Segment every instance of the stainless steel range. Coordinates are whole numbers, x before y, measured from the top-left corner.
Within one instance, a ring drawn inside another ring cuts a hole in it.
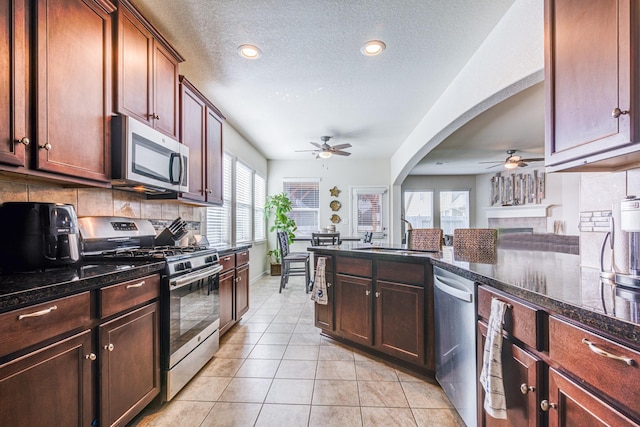
[[[171,400],[213,356],[219,347],[219,312],[218,273],[222,270],[216,250],[197,246],[180,247],[174,246],[153,246],[156,231],[148,220],[117,217],[82,217],[78,218],[83,256],[95,259],[126,260],[165,259],[166,265],[162,272],[161,299],[161,360],[164,400]]]

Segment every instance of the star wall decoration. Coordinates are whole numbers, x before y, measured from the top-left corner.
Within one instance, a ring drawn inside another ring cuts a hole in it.
[[[338,197],[341,190],[339,190],[335,185],[333,188],[329,190],[332,197]]]

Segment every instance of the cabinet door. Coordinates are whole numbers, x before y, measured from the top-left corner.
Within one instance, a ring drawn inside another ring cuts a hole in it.
[[[564,426],[568,427],[577,426],[628,426],[639,425],[600,399],[554,369],[549,368],[549,399],[542,402],[543,410],[549,410],[549,419],[548,426],[553,427]]]
[[[5,58],[0,64],[0,123],[4,124],[0,128],[0,162],[20,166],[25,166],[25,144],[16,142],[29,137],[26,127],[26,90],[27,78],[25,66],[26,51],[25,40],[26,33],[25,20],[25,0],[10,0],[0,3],[0,57]]]
[[[153,103],[154,107],[153,120],[155,128],[173,138],[178,139],[178,63],[164,47],[156,41],[154,41],[153,70]]]
[[[111,115],[111,42],[112,38],[110,12],[114,11],[112,4],[98,0],[39,0],[37,4],[36,46],[36,69],[37,149],[36,165],[38,169],[52,172],[101,181],[110,181],[110,144],[107,118]]]
[[[152,72],[153,38],[150,32],[124,7],[119,5],[117,17],[118,21],[117,72],[117,101],[116,110],[121,113],[129,115],[152,126]]]
[[[235,277],[234,270],[219,275],[219,292],[220,314],[220,335],[226,332],[234,323],[234,299]]]
[[[315,326],[322,329],[330,331],[334,331],[335,326],[334,321],[334,285],[332,259],[331,257],[323,257],[325,260],[325,276],[327,292],[327,297],[328,301],[326,305],[320,304],[315,304]],[[317,260],[321,257],[317,255],[314,258],[317,266]]]
[[[546,114],[546,165],[553,165],[602,153],[629,144],[632,140],[631,130],[633,118],[639,116],[632,107],[631,90],[631,57],[637,54],[631,50],[631,5],[629,0],[608,1],[600,0],[546,0],[546,56],[545,60]],[[617,118],[612,117],[612,112],[615,108],[632,111]]]
[[[236,269],[235,288],[235,320],[239,321],[242,316],[248,311],[249,307],[249,265],[245,265]]]
[[[376,322],[375,327],[376,335],[375,344],[381,351],[402,359],[421,365],[425,363],[425,293],[423,287],[377,280],[375,294],[376,300]]]
[[[336,327],[336,332],[341,336],[352,341],[370,346],[373,346],[373,331],[372,288],[372,280],[369,278],[361,278],[337,273],[335,287]]]
[[[530,353],[517,346],[509,338],[504,338],[502,349],[503,379],[507,406],[507,420],[499,420],[487,415],[483,408],[485,394],[482,386],[478,384],[478,408],[480,415],[480,426],[524,426],[535,427],[541,425],[541,420],[539,407],[542,379],[542,370],[543,364],[541,360]],[[478,322],[478,375],[482,368],[482,358],[487,330],[487,325],[483,322]]]
[[[205,190],[207,194],[207,201],[210,203],[219,204],[223,204],[223,156],[222,121],[210,107],[207,107],[206,114],[206,182]]]
[[[87,331],[26,355],[13,361],[0,366],[0,419],[3,426],[76,426],[80,427],[92,425],[92,395],[91,331]]]
[[[99,350],[98,357],[101,377],[100,398],[100,426],[124,425],[134,417],[160,393],[159,324],[159,303],[156,302],[99,326]]]
[[[182,197],[193,200],[202,201],[206,201],[205,185],[204,181],[205,173],[205,128],[206,106],[204,102],[190,87],[187,83],[183,80],[180,86],[180,109],[181,113],[180,118],[181,122],[180,141],[189,148],[189,179],[188,183],[190,192],[182,194]]]

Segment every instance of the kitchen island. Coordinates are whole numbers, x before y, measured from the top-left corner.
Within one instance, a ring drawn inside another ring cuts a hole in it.
[[[580,266],[579,256],[561,253],[524,250],[499,249],[490,256],[458,257],[449,246],[437,253],[412,251],[399,246],[377,247],[370,245],[344,243],[338,246],[308,248],[318,257],[327,257],[328,306],[316,305],[316,324],[325,334],[417,371],[429,373],[434,371],[433,358],[434,313],[432,267],[437,266],[474,282],[478,319],[476,356],[481,367],[483,342],[492,299],[500,299],[508,304],[509,310],[504,323],[505,343],[503,353],[505,385],[510,417],[534,425],[553,420],[560,425],[583,425],[595,419],[621,425],[633,425],[639,423],[640,379],[640,325],[637,318],[637,293],[600,281],[598,271]],[[384,298],[386,281],[401,284],[403,298]],[[483,388],[478,387],[479,425],[491,424],[482,408]],[[403,340],[394,348],[385,345],[385,332],[399,333]],[[422,266],[423,281],[419,283],[407,279],[418,264]],[[391,317],[397,326],[394,331],[384,321],[390,306],[396,315]],[[407,340],[408,336],[421,332],[423,340]],[[409,286],[417,293],[413,300],[406,297]],[[349,328],[363,330],[370,334],[353,334]],[[346,317],[345,312],[359,312],[359,316]],[[345,327],[344,320],[353,321],[355,326]],[[426,347],[412,351],[416,343]],[[367,319],[358,325],[358,318]]]

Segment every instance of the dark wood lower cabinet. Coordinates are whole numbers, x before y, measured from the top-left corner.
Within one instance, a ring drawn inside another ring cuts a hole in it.
[[[219,281],[220,320],[220,335],[226,332],[234,323],[233,311],[234,306],[233,299],[235,275],[233,269],[224,273],[220,274]]]
[[[378,280],[376,284],[375,294],[376,300],[376,320],[375,329],[376,333],[375,346],[384,352],[407,361],[421,365],[425,363],[425,294],[424,287]]]
[[[74,426],[83,427],[92,425],[93,418],[92,413],[93,380],[92,375],[92,346],[91,331],[86,331],[48,346],[0,366],[0,425],[23,427],[40,426]]]
[[[159,394],[160,388],[159,345],[159,303],[155,302],[99,326],[99,350],[98,357],[101,381],[100,402],[101,426],[124,425],[129,421]]]
[[[635,426],[639,425],[617,410],[554,369],[550,367],[549,372],[548,400],[542,402],[543,407],[547,408],[549,417],[548,426],[553,427],[564,426],[568,427],[575,426]]]
[[[543,373],[543,362],[537,357],[514,344],[511,339],[504,337],[502,347],[502,359],[504,387],[507,406],[507,420],[496,419],[486,414],[483,408],[485,393],[481,386],[478,387],[478,409],[480,416],[479,426],[483,427],[487,426],[504,427],[508,426],[517,427],[523,426],[534,427],[541,425],[541,421],[539,404],[542,391],[540,387]],[[478,352],[479,356],[478,375],[482,368],[482,355],[486,338],[487,326],[484,322],[478,322]]]
[[[236,290],[235,307],[235,320],[238,321],[249,309],[249,265],[246,264],[236,269],[235,290]]]
[[[355,277],[337,273],[335,286],[336,332],[342,337],[351,341],[369,346],[373,346],[373,330],[372,291],[372,279],[368,278]]]

